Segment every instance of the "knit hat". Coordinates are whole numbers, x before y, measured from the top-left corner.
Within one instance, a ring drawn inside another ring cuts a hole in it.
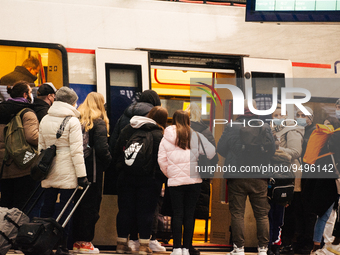
[[[304,106],[308,111],[311,115],[306,115],[312,122],[313,120],[313,116],[314,118],[313,111],[310,107],[306,106]],[[300,110],[296,111],[299,112],[303,112]]]
[[[145,90],[141,95],[139,101],[140,102],[144,102],[152,104],[154,106],[160,106],[161,104],[160,98],[159,97],[156,91],[152,90]]]
[[[42,84],[37,91],[38,96],[46,96],[50,94],[55,94],[57,90],[51,82],[47,82],[43,84]]]
[[[336,101],[335,105],[340,105],[340,98]]]
[[[77,102],[78,98],[77,94],[76,93],[73,89],[63,86],[56,92],[56,101],[59,101],[67,103],[71,105],[73,105]]]

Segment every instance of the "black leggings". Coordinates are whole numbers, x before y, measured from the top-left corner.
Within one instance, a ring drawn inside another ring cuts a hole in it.
[[[173,212],[172,223],[173,241],[173,248],[181,248],[182,230],[182,226],[184,226],[183,239],[183,247],[189,249],[192,244],[192,240],[193,236],[195,219],[194,214],[196,206],[197,201],[200,195],[201,183],[196,184],[186,185],[171,187],[169,189]]]

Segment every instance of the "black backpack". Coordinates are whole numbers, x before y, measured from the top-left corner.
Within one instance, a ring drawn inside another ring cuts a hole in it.
[[[273,174],[268,183],[268,191],[267,195],[268,197],[271,201],[284,206],[292,201],[294,193],[295,176],[293,172],[292,171],[282,172],[279,171],[274,173]]]
[[[242,146],[241,152],[242,160],[242,165],[249,166],[258,166],[270,163],[270,158],[272,155],[273,140],[269,136],[264,125],[262,126],[248,126],[240,128],[240,135]]]
[[[151,133],[139,129],[135,132],[134,132],[127,142],[123,149],[124,153],[124,160],[126,172],[133,175],[148,175],[152,173],[153,169],[153,137]]]
[[[85,131],[85,127],[86,126],[82,125],[83,142],[83,147],[84,159],[85,159],[89,156],[90,156],[93,150],[93,149],[90,144],[91,144],[90,141],[90,129],[89,131]]]

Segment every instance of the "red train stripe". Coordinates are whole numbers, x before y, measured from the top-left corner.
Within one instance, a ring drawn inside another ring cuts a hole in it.
[[[297,67],[303,67],[314,68],[318,68],[331,69],[331,65],[329,64],[324,64],[308,63],[292,62],[292,66]]]
[[[66,51],[69,53],[76,53],[91,54],[95,54],[95,50],[85,49],[80,49],[70,48],[66,48]]]

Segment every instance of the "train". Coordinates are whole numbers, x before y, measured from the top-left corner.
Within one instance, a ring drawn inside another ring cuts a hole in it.
[[[0,0],[0,77],[10,72],[30,56],[36,56],[40,59],[43,67],[36,85],[46,81],[51,82],[58,88],[68,86],[74,89],[79,96],[78,104],[82,102],[90,91],[97,91],[104,95],[107,105],[111,128],[127,106],[137,99],[140,93],[147,89],[154,89],[160,96],[162,105],[168,109],[170,118],[175,110],[184,108],[192,101],[199,101],[203,94],[192,94],[192,83],[202,82],[215,91],[208,101],[208,113],[204,118],[210,126],[217,142],[223,131],[224,125],[211,125],[211,118],[231,119],[232,96],[229,90],[214,88],[216,84],[230,84],[236,86],[245,92],[247,88],[252,87],[254,98],[261,101],[266,96],[271,96],[273,87],[295,87],[307,89],[311,92],[311,97],[306,104],[314,110],[314,120],[320,123],[326,116],[335,114],[334,103],[340,96],[339,76],[340,54],[339,46],[340,36],[340,28],[337,24],[311,23],[245,22],[245,6],[231,6],[174,1],[146,0]],[[212,185],[210,242],[218,244],[230,244],[230,222],[225,179],[212,179]],[[110,195],[104,195],[94,243],[98,245],[112,245],[116,244],[115,217],[117,210],[117,197]],[[256,247],[255,225],[250,208],[246,213],[246,247]],[[219,100],[215,106],[213,100],[218,94]],[[297,99],[305,95],[292,95]],[[294,109],[290,107],[289,114],[293,114]]]

